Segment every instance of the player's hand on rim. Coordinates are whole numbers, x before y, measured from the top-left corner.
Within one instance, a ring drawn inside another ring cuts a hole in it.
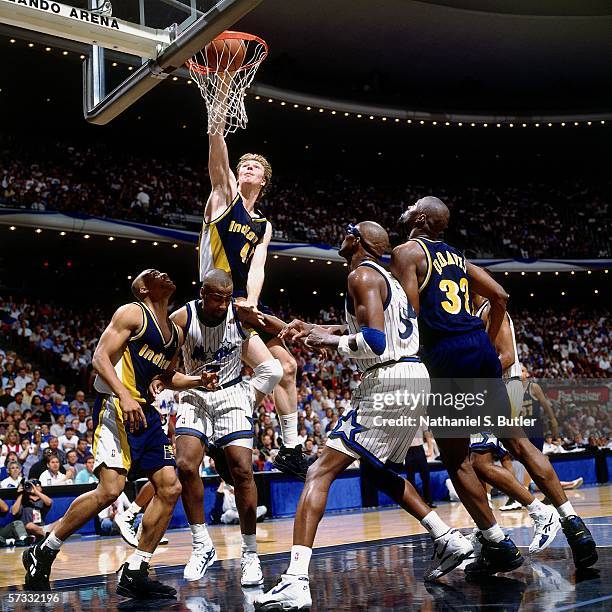
[[[141,406],[135,399],[130,396],[119,400],[120,406],[124,417],[124,421],[127,420],[130,432],[140,429],[141,423],[145,429],[147,426],[147,421]]]

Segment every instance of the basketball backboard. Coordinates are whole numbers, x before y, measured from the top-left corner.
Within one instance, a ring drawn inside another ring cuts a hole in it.
[[[32,40],[49,43],[54,40],[59,47],[65,41],[73,46],[77,44],[84,55],[84,117],[91,123],[106,124],[175,71],[183,67],[184,63],[216,36],[231,26],[258,5],[263,0],[66,0],[59,2],[48,0],[0,0],[0,24],[25,31]],[[112,70],[122,64],[126,70]]]

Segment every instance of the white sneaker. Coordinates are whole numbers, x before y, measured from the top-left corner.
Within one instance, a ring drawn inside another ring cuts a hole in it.
[[[142,531],[142,521],[141,521],[137,530],[136,535],[137,542],[139,542],[141,537]],[[170,542],[169,541],[165,536],[160,539],[158,545],[166,545]]]
[[[283,574],[277,584],[272,589],[256,598],[254,604],[255,610],[282,611],[298,611],[310,609],[312,605],[308,576],[299,576]]]
[[[557,533],[561,528],[560,518],[556,510],[551,506],[543,506],[542,508],[530,514],[535,527],[533,540],[529,546],[529,554],[536,554],[547,548],[553,541]]]
[[[450,529],[448,532],[433,540],[434,551],[432,557],[432,561],[424,576],[425,581],[435,580],[445,575],[457,567],[467,558],[473,553],[473,545],[456,529]]]
[[[581,487],[585,480],[581,477],[578,478],[565,484],[564,489],[575,489]]]
[[[114,518],[114,522],[119,530],[120,534],[124,541],[134,548],[138,548],[138,539],[134,528],[135,516],[129,515],[116,515]]]
[[[509,501],[498,509],[501,511],[510,511],[519,510],[523,507],[521,503],[515,500],[511,501]]]
[[[190,559],[184,569],[183,575],[185,580],[190,581],[195,581],[201,579],[204,575],[209,567],[217,560],[215,547],[211,543],[205,546],[201,545],[197,548],[193,548]]]
[[[243,553],[241,560],[241,587],[251,587],[263,584],[264,580],[260,562],[257,553],[251,553]]]

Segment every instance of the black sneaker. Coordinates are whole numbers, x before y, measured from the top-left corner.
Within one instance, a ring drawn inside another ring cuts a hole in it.
[[[126,597],[134,599],[166,599],[175,597],[177,591],[172,587],[150,579],[148,575],[149,566],[144,560],[138,570],[130,570],[127,562],[122,565],[119,571],[120,575],[117,587],[117,594]]]
[[[220,448],[211,443],[207,449],[207,454],[215,461],[215,469],[221,478],[229,485],[234,486],[233,478],[230,470],[227,461],[223,448]]]
[[[43,540],[23,552],[22,557],[23,565],[26,571],[25,584],[26,588],[33,588],[37,590],[49,590],[49,578],[52,564],[56,557],[59,551],[47,547],[42,547],[48,536],[46,536]]]
[[[303,453],[302,446],[299,444],[292,448],[282,445],[275,458],[273,463],[275,467],[285,474],[298,478],[305,481],[308,468],[308,464]]]
[[[586,568],[595,564],[598,559],[595,542],[589,530],[580,517],[574,515],[561,519],[561,525],[564,533],[571,548],[574,562],[576,568]]]
[[[518,568],[523,564],[524,559],[515,544],[507,536],[500,543],[495,543],[485,539],[481,534],[477,534],[482,545],[480,555],[476,561],[466,566],[464,571],[466,575],[491,575],[500,572],[508,572]]]

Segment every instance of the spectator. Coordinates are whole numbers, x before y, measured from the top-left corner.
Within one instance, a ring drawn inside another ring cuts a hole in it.
[[[58,438],[58,445],[60,450],[66,453],[70,450],[76,449],[79,439],[72,427],[67,427],[64,435]]]
[[[76,451],[78,463],[85,464],[87,457],[91,455],[91,450],[85,438],[82,438],[78,440]]]
[[[92,455],[88,455],[84,462],[84,469],[80,470],[77,475],[75,480],[75,484],[86,484],[97,483],[98,479],[94,473],[94,458]]]
[[[89,406],[85,399],[85,392],[78,390],[75,395],[75,399],[70,403],[70,408],[76,407],[77,411],[84,410],[83,416],[89,412]],[[83,421],[85,419],[81,419],[81,415],[78,411],[79,419]]]
[[[23,394],[20,390],[14,394],[13,398],[14,398],[12,402],[8,404],[5,409],[5,413],[11,415],[16,411],[20,412],[25,408],[23,405]]]
[[[47,466],[49,458],[53,456],[58,457],[58,451],[56,448],[55,450],[50,447],[43,450],[42,456],[41,460],[34,464],[30,469],[28,476],[29,479],[39,479],[43,472],[47,470]],[[66,472],[65,471],[60,461],[60,471]]]
[[[37,396],[37,394],[34,387],[34,383],[30,381],[30,382],[26,383],[25,387],[22,393],[23,402],[22,400],[23,406],[27,407],[31,407],[33,399]]]
[[[58,438],[58,439],[64,435],[66,431],[66,417],[64,414],[60,414],[56,419],[55,423],[50,427],[50,434]]]
[[[20,520],[25,526],[27,533],[34,536],[38,539],[43,538],[47,532],[53,529],[54,524],[45,526],[45,518],[53,503],[51,499],[44,494],[42,487],[39,481],[34,481],[30,480],[25,483],[21,483],[18,488],[18,495],[11,509],[11,512],[15,520]]]
[[[21,467],[20,463],[16,461],[11,461],[7,467],[8,471],[8,475],[5,479],[0,482],[0,488],[17,488],[22,479],[22,474]]]
[[[73,482],[72,478],[74,475],[74,471],[68,471],[67,469],[65,474],[60,471],[61,465],[59,459],[54,455],[49,457],[47,464],[47,469],[41,474],[40,481],[45,486],[54,486],[64,484],[72,484]]]
[[[0,527],[0,547],[12,546],[14,545],[21,546],[25,546],[32,543],[28,541],[28,534],[22,521],[14,520]],[[4,500],[0,498],[0,517],[3,517],[7,515],[9,511],[9,507]]]
[[[73,479],[80,471],[84,469],[85,465],[78,462],[77,450],[71,450],[66,453],[66,457],[67,461],[64,467],[64,469],[67,475],[71,470],[73,474]]]

